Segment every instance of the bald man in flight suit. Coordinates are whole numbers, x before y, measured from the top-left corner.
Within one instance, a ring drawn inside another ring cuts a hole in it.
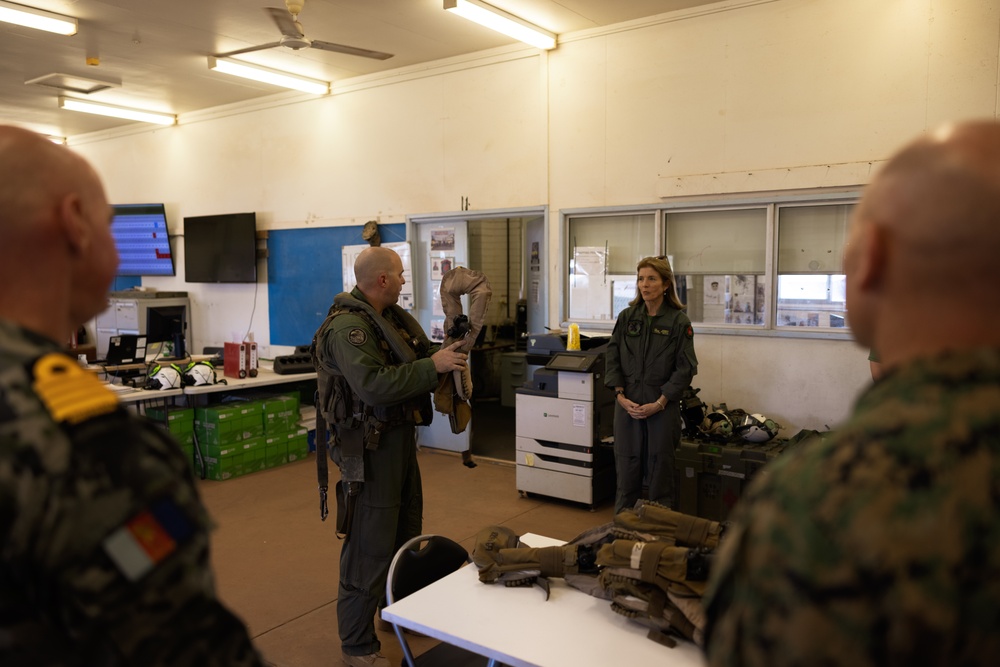
[[[348,535],[342,548],[337,612],[343,663],[351,667],[389,667],[375,631],[375,616],[382,602],[389,564],[396,551],[407,539],[421,535],[423,502],[420,475],[416,457],[416,425],[430,423],[432,412],[430,393],[438,386],[438,374],[465,369],[467,354],[457,351],[463,340],[441,350],[432,346],[417,322],[397,304],[404,280],[401,258],[393,250],[378,246],[364,249],[355,261],[356,288],[350,293],[337,294],[328,316],[315,335],[315,351],[322,409],[335,434],[334,459],[349,441],[363,446],[363,478],[346,531]]]

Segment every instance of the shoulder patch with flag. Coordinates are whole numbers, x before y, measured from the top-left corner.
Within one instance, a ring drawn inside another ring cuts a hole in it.
[[[155,502],[132,517],[102,541],[104,550],[126,578],[131,581],[137,581],[176,551],[177,547],[188,539],[193,532],[193,525],[171,498],[165,498]]]

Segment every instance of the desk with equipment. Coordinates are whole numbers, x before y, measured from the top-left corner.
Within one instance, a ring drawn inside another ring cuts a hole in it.
[[[662,665],[668,667],[703,667],[705,662],[701,649],[687,641],[679,640],[676,647],[669,648],[647,638],[648,628],[614,612],[608,602],[571,587],[563,579],[552,579],[549,600],[538,587],[509,587],[480,583],[476,565],[469,565],[387,606],[382,612],[383,618],[403,627],[460,647],[512,667],[544,667],[630,665]],[[526,533],[521,538],[522,543],[539,547],[560,545],[564,542]]]

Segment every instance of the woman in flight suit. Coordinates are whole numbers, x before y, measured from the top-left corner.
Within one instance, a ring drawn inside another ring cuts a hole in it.
[[[681,421],[679,400],[697,371],[691,322],[676,295],[671,267],[665,257],[646,257],[637,264],[637,295],[619,315],[607,351],[606,386],[614,389],[617,404],[614,421],[614,446],[617,474],[616,513],[633,506],[640,497],[644,478],[648,485],[648,499],[669,507],[675,502],[674,483],[674,452],[680,441]]]

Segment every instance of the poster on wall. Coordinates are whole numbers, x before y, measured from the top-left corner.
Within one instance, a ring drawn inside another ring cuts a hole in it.
[[[398,304],[406,310],[412,310],[414,306],[414,298],[410,244],[406,241],[402,242],[384,243],[380,246],[391,249],[399,255],[403,268],[403,275],[405,282],[402,288]],[[343,283],[344,292],[349,292],[357,285],[354,273],[354,265],[357,258],[370,245],[344,245],[342,249]]]
[[[431,230],[430,251],[455,251],[455,227],[435,229]]]
[[[704,294],[703,303],[707,305],[722,305],[725,291],[725,280],[724,276],[716,275],[706,275],[704,278]]]
[[[430,270],[431,280],[440,281],[444,275],[455,266],[454,255],[442,255],[441,257],[430,257]]]
[[[755,275],[738,274],[726,276],[727,291],[726,300],[726,314],[725,319],[726,323],[739,324],[753,324],[755,315],[754,305],[756,297]]]

